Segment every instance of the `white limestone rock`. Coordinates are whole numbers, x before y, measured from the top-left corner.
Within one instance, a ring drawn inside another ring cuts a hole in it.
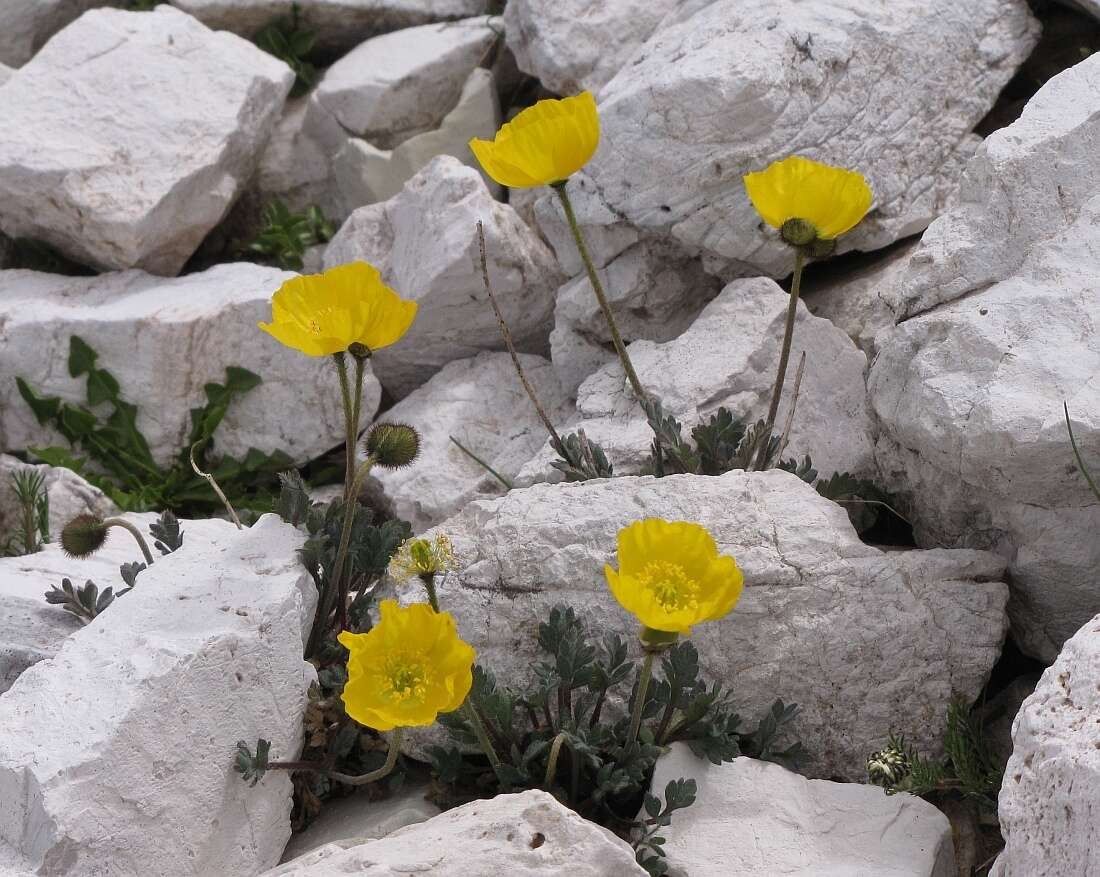
[[[442,21],[466,18],[487,12],[489,0],[298,0],[299,27],[315,34],[316,47],[326,52],[344,53],[376,34]],[[211,28],[228,30],[250,39],[266,26],[281,18],[289,18],[292,5],[286,0],[169,0],[173,5],[189,13]]]
[[[558,602],[572,605],[593,633],[620,633],[636,644],[637,622],[618,605],[608,589],[602,568],[613,560],[618,530],[643,517],[695,521],[710,530],[722,552],[734,555],[744,572],[746,587],[738,605],[724,620],[697,625],[692,635],[705,676],[728,685],[739,713],[753,722],[778,696],[803,708],[792,729],[808,746],[810,775],[863,779],[867,754],[882,746],[891,731],[902,732],[921,752],[940,752],[947,708],[953,696],[975,699],[999,654],[1004,634],[1007,589],[999,580],[1004,563],[990,553],[973,551],[881,551],[860,542],[844,510],[789,473],[774,470],[760,473],[731,472],[721,476],[625,477],[568,484],[539,484],[494,500],[477,500],[434,530],[450,535],[459,563],[440,588],[440,603],[456,617],[461,634],[478,652],[478,661],[515,687],[530,681],[538,660],[537,625]],[[403,599],[422,600],[422,590],[412,583],[399,589]]]
[[[391,150],[381,149],[364,139],[349,137],[333,161],[334,198],[336,215],[346,215],[362,205],[387,200],[400,192],[405,183],[437,156],[448,155],[479,171],[493,196],[499,199],[503,189],[482,172],[468,145],[471,138],[493,139],[501,120],[499,101],[491,72],[478,67],[470,73],[455,107],[445,115],[437,128],[408,138]]]
[[[429,873],[434,877],[484,877],[499,875],[517,877],[645,877],[646,872],[635,862],[632,847],[609,831],[586,820],[542,790],[531,790],[517,794],[503,795],[487,800],[476,800],[419,824],[404,828],[380,840],[356,844],[330,844],[262,875],[266,877],[328,877],[332,875],[369,875],[373,877],[402,877],[411,873]]]
[[[768,277],[732,281],[703,311],[687,331],[666,344],[638,340],[627,348],[645,392],[661,402],[666,412],[677,417],[687,432],[723,406],[750,423],[766,415],[774,385],[789,297]],[[796,368],[804,349],[807,361],[785,458],[810,454],[816,469],[826,477],[836,471],[867,475],[872,468],[873,430],[864,384],[865,356],[842,331],[826,320],[811,316],[800,301],[785,389],[778,414],[776,432],[781,432],[793,394]],[[576,418],[561,430],[568,433],[582,427],[589,438],[602,445],[617,474],[636,474],[649,455],[653,434],[616,358],[583,382],[578,391]],[[555,458],[548,446],[520,474],[520,484],[552,477],[548,462]]]
[[[498,323],[483,285],[476,228],[478,220],[484,223],[489,274],[493,290],[517,347],[524,352],[544,353],[550,328],[554,290],[562,280],[551,251],[509,206],[494,201],[479,173],[449,156],[439,156],[408,182],[400,193],[388,201],[356,209],[329,244],[325,258],[326,268],[360,259],[376,264],[385,279],[400,295],[420,301],[417,319],[400,343],[377,352],[372,359],[375,376],[398,398],[405,396],[449,362],[473,356],[482,350],[504,349]]]
[[[1062,877],[1100,873],[1100,721],[1100,616],[1096,616],[1067,641],[1054,664],[1045,671],[1034,693],[1025,701],[1013,725],[1013,754],[1007,765],[999,797],[998,815],[1006,846],[991,872],[992,877]]]
[[[310,97],[300,97],[289,100],[262,153],[252,185],[264,201],[279,197],[292,211],[303,212],[313,205],[319,205],[330,220],[341,220],[348,213],[336,206],[340,201],[331,190],[332,160],[346,140],[337,133],[329,143],[312,127]]]
[[[38,473],[43,479],[43,487],[48,498],[48,527],[52,538],[56,539],[67,522],[79,514],[95,514],[105,517],[117,513],[117,507],[102,491],[71,470],[65,468],[25,463],[9,455],[0,454],[0,552],[5,538],[12,535],[21,526],[22,508],[15,490],[13,476],[23,473]]]
[[[257,156],[275,124],[294,77],[286,65],[232,34],[212,32],[194,19],[167,5],[150,12],[92,10],[59,33],[0,90],[0,115],[6,121],[0,133],[0,226],[7,235],[41,239],[75,260],[101,269],[140,268],[163,275],[176,275],[206,234],[220,221],[255,168]]]
[[[247,263],[229,263],[173,280],[132,271],[87,278],[64,277],[28,271],[0,271],[0,374],[24,377],[34,391],[84,405],[86,380],[71,378],[66,367],[71,335],[79,336],[99,354],[98,365],[116,375],[124,398],[139,406],[137,425],[147,438],[155,460],[167,465],[184,446],[191,427],[189,409],[205,404],[204,383],[224,383],[226,366],[241,366],[259,375],[264,383],[234,401],[215,435],[214,453],[242,457],[252,446],[269,453],[282,449],[300,464],[317,457],[341,442],[344,432],[343,411],[334,369],[329,358],[312,358],[285,347],[257,328],[257,322],[270,320],[270,296],[293,273]],[[12,380],[0,381],[0,449],[19,450],[34,446],[68,445],[54,430],[40,426]],[[365,417],[374,415],[382,392],[374,378],[368,378],[364,399]]]
[[[546,431],[517,375],[508,353],[484,352],[471,359],[452,362],[383,415],[384,422],[406,423],[416,428],[422,438],[419,457],[410,465],[396,470],[376,468],[373,473],[398,517],[410,522],[416,532],[427,528],[454,514],[472,499],[497,496],[506,490],[502,483],[451,441],[452,436],[506,479],[512,479],[546,440]],[[573,413],[571,397],[562,387],[550,362],[538,356],[521,355],[521,364],[551,422],[562,423]]]
[[[248,877],[277,863],[290,832],[291,781],[286,773],[272,772],[253,788],[233,772],[234,742],[269,738],[275,752],[293,757],[300,745],[306,695],[303,632],[311,622],[316,587],[294,553],[304,537],[274,516],[267,516],[244,532],[221,520],[209,539],[185,538],[184,547],[141,573],[136,588],[87,626],[70,636],[56,655],[27,669],[0,699],[0,846],[21,857],[25,868],[40,874],[139,877],[176,875]]]
[[[406,780],[399,790],[380,800],[376,800],[366,793],[326,800],[320,814],[306,829],[292,836],[284,851],[282,862],[287,863],[327,845],[338,843],[346,847],[385,837],[402,828],[424,822],[440,814],[440,808],[429,799],[431,788],[427,782],[410,782]]]
[[[539,79],[546,88],[561,95],[572,95],[584,90],[597,91],[627,63],[631,56],[653,33],[663,18],[677,6],[676,0],[562,0],[550,3],[545,0],[510,0],[504,11],[507,44],[514,54],[520,70]]]
[[[1075,216],[1067,227],[1059,207],[1056,234],[1037,240],[1004,280],[983,283],[967,295],[905,320],[882,343],[869,378],[869,393],[881,430],[875,453],[888,487],[909,497],[919,543],[994,548],[1009,559],[1013,592],[1010,610],[1015,638],[1026,652],[1050,662],[1066,639],[1100,609],[1095,573],[1100,566],[1100,506],[1076,468],[1062,404],[1066,401],[1079,449],[1095,471],[1100,462],[1100,197],[1072,207],[1068,199],[1064,208]],[[966,254],[966,235],[952,261],[964,273],[975,261]],[[960,229],[966,219],[951,213],[946,222]],[[911,259],[915,265],[934,243],[923,246]],[[938,285],[932,295],[947,294]],[[1039,210],[1039,197],[1028,199]]]
[[[922,230],[944,207],[956,187],[958,175],[979,141],[971,133],[1036,42],[1039,29],[1024,0],[901,0],[887,4],[872,0],[811,4],[800,0],[719,0],[678,10],[632,56],[629,63],[599,91],[602,145],[585,170],[611,211],[633,225],[701,250],[725,271],[782,276],[790,272],[790,251],[749,205],[741,175],[794,153],[859,170],[867,177],[875,196],[874,209],[857,230],[841,239],[841,249],[873,249]],[[935,71],[935,75],[914,77],[914,71]]]
[[[935,806],[909,794],[887,796],[876,786],[808,779],[778,765],[743,757],[717,766],[694,756],[684,743],[677,743],[658,760],[650,791],[663,801],[666,783],[681,778],[695,778],[697,789],[695,804],[676,813],[665,844],[670,877],[802,877],[828,875],[839,877],[957,877],[950,823]]]
[[[309,99],[334,117],[341,127],[350,134],[370,141],[380,148],[390,149],[412,136],[438,127],[443,118],[458,102],[464,84],[472,71],[480,65],[497,37],[496,25],[483,17],[463,21],[426,25],[396,31],[369,39],[329,68]]]
[[[820,281],[815,270],[804,279],[803,298],[809,311],[816,316],[828,319],[845,332],[872,359],[876,351],[875,337],[881,330],[893,328],[900,318],[902,306],[902,291],[910,269],[910,258],[919,245],[919,241],[907,241],[861,259],[855,268],[848,265],[831,272],[829,262],[820,267],[823,277]]]
[[[0,6],[0,64],[18,68],[28,61],[51,36],[88,10],[106,4],[106,0],[5,0]]]
[[[0,63],[0,86],[6,83],[14,73],[14,70]]]
[[[698,260],[691,260],[665,246],[642,241],[626,250],[598,272],[621,335],[626,342],[642,339],[658,342],[671,341],[688,329],[706,304],[718,294],[722,284],[718,279],[704,272]],[[600,309],[587,274],[582,274],[563,285],[558,291],[555,309],[555,324],[550,340],[554,366],[566,387],[574,394],[582,382],[601,367],[616,360],[609,329]]]

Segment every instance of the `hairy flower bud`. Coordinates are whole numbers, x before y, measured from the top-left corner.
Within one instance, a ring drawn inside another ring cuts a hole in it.
[[[818,236],[817,228],[809,221],[798,218],[791,218],[782,223],[780,230],[782,238],[789,244],[793,246],[806,246],[812,244]]]
[[[368,454],[374,457],[377,464],[389,468],[399,468],[411,464],[419,454],[420,440],[418,432],[412,427],[404,424],[382,423],[374,426],[367,435],[365,445]]]
[[[67,556],[75,558],[84,558],[92,555],[102,547],[108,535],[108,528],[101,517],[91,514],[82,514],[75,517],[66,524],[62,531],[60,540],[63,551]]]

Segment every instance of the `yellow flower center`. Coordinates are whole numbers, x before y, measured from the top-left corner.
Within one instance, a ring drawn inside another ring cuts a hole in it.
[[[681,565],[665,561],[654,561],[649,563],[637,577],[642,587],[652,591],[658,604],[665,610],[670,612],[697,607],[699,586],[697,582],[689,577]]]
[[[427,690],[427,674],[422,656],[405,653],[399,653],[389,657],[385,663],[383,687],[387,694],[395,701],[423,700]]]

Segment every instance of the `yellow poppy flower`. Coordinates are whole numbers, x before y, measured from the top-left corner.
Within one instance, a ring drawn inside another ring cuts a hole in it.
[[[501,127],[492,141],[472,139],[469,144],[485,172],[499,184],[512,188],[530,188],[564,181],[587,163],[596,150],[599,140],[599,121],[594,98],[589,91],[572,97],[542,100],[519,113],[514,119]]]
[[[364,262],[355,262],[331,269],[319,275],[303,275],[285,282],[272,298],[272,322],[258,326],[285,345],[311,356],[324,356],[346,351],[354,344],[361,344],[373,352],[388,346],[402,338],[414,321],[418,306],[416,302],[405,300],[383,283],[377,269]]]
[[[715,541],[704,527],[693,523],[645,519],[620,530],[618,537],[618,572],[607,564],[605,572],[611,592],[623,607],[637,617],[645,628],[669,633],[688,634],[692,625],[725,616],[737,603],[743,588],[743,576],[733,557],[719,555]]]
[[[342,695],[347,714],[361,724],[383,732],[402,727],[431,725],[440,712],[451,712],[462,705],[472,685],[472,668],[476,651],[459,638],[454,618],[448,613],[437,613],[425,604],[414,604],[403,608],[391,599],[380,603],[380,622],[370,631],[361,635],[342,630],[337,640],[349,650],[348,677]]]
[[[792,156],[771,164],[763,171],[744,175],[744,182],[750,201],[768,225],[781,229],[788,220],[798,219],[811,223],[819,239],[830,240],[850,230],[862,220],[872,205],[872,193],[865,179],[860,173],[820,163],[798,156]]]

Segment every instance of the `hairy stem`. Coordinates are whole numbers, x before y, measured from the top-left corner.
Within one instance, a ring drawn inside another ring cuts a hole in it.
[[[1086,466],[1075,439],[1073,432],[1068,410],[1068,404],[1064,402],[1064,410],[1068,433],[1077,464],[1088,485],[1099,501],[1100,499],[1100,489],[1094,481],[1089,471]]]
[[[616,352],[634,392],[640,402],[645,403],[648,398],[637,375],[623,341],[585,241],[576,218],[572,204],[564,181],[552,186],[560,200],[573,237],[584,265],[601,311],[608,326]]]
[[[134,525],[122,518],[108,518],[103,520],[103,527],[119,527],[128,531],[134,538],[137,542],[144,556],[147,565],[152,565],[154,560],[146,541],[141,533]]]
[[[462,708],[483,752],[488,759],[502,787],[508,786],[501,774],[502,764],[489,737],[483,721],[472,701],[468,697]]]
[[[625,745],[629,746],[636,741],[640,728],[650,682],[655,655],[653,650],[647,649],[640,673],[635,701],[631,715],[630,723]]]
[[[393,771],[399,757],[403,728],[397,726],[391,733],[386,761],[381,767],[366,774],[356,776],[333,771],[320,764],[300,761],[284,761],[268,762],[267,770],[308,771],[322,773],[328,777],[346,785],[357,786],[366,785],[383,779]]]
[[[232,521],[239,530],[244,528],[232,505],[220,487],[212,474],[202,471],[197,464],[195,457],[195,448],[203,442],[199,441],[191,445],[189,452],[189,458],[191,467],[195,474],[207,481],[226,509]]]
[[[454,436],[449,436],[450,441],[456,445],[461,451],[485,469],[489,473],[497,479],[507,490],[511,490],[514,486],[512,482],[496,470],[472,451],[459,442]]]
[[[544,778],[544,787],[548,792],[552,787],[552,782],[556,773],[561,747],[566,742],[567,734],[564,732],[560,732],[555,737],[551,746]]]
[[[779,407],[793,340],[794,325],[797,314],[797,306],[800,294],[800,288],[805,256],[802,248],[796,248],[794,269],[782,345],[775,384],[756,462],[755,470],[762,470],[766,464],[768,447]]]

